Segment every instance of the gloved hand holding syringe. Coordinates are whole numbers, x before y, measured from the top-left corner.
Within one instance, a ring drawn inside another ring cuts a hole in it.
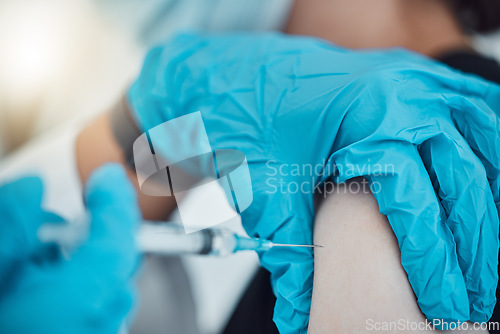
[[[223,256],[245,250],[252,250],[258,252],[267,251],[274,247],[323,247],[319,245],[278,244],[266,239],[244,237],[236,234],[226,229],[204,229],[197,232],[186,234],[182,226],[174,223],[166,222],[156,222],[144,221],[140,227],[136,239],[140,250],[145,253],[170,256],[194,254],[195,255],[208,255]],[[62,249],[74,249],[85,240],[89,224],[83,223],[73,224],[44,224],[37,233],[42,242],[52,242],[60,245]]]

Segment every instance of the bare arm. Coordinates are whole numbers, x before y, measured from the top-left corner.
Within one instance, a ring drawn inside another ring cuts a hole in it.
[[[93,170],[103,164],[109,162],[116,162],[121,163],[125,167],[130,178],[138,191],[138,196],[139,202],[144,218],[154,220],[162,220],[166,219],[176,206],[175,197],[154,197],[148,196],[140,192],[135,172],[126,164],[124,155],[113,136],[110,123],[110,117],[109,113],[105,113],[96,119],[83,130],[79,135],[76,142],[76,161],[81,181],[85,182],[88,177]]]
[[[377,203],[371,193],[354,193],[358,187],[350,187],[346,185],[338,185],[334,194],[330,194],[322,203],[315,222],[314,243],[324,245],[325,248],[315,250],[315,265],[314,284],[309,329],[309,333],[400,333],[405,326],[422,326],[422,330],[408,328],[410,333],[426,333],[431,331],[424,327],[425,318],[418,307],[415,296],[400,262],[400,253],[396,239],[385,216],[380,214]],[[383,330],[381,326],[392,323],[406,325],[392,330]],[[465,332],[487,332],[470,330]],[[381,330],[375,330],[376,324]]]

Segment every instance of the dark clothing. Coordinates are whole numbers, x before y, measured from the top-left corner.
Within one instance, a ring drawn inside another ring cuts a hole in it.
[[[278,331],[272,319],[276,299],[272,291],[270,280],[270,273],[262,268],[259,269],[236,308],[223,333],[224,334],[277,334]]]
[[[233,314],[223,334],[252,334],[256,333],[269,334],[275,334],[279,332],[272,320],[274,306],[276,299],[272,292],[270,281],[270,274],[264,269],[260,268],[258,272],[251,283]],[[463,72],[477,75],[487,80],[500,84],[500,65],[494,60],[480,55],[472,51],[466,50],[460,50],[455,52],[446,54],[436,59],[447,65]],[[500,303],[497,304],[490,322],[500,322]],[[497,300],[500,300],[500,289],[497,287]],[[500,334],[500,331],[490,330],[490,334]]]
[[[495,83],[500,84],[500,66],[496,60],[482,56],[472,51],[456,51],[458,52],[448,53],[436,59],[449,66],[466,73],[474,74]]]

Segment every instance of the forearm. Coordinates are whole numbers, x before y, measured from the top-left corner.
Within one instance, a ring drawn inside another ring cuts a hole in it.
[[[138,193],[138,200],[143,215],[145,219],[158,220],[164,220],[176,208],[176,203],[174,197],[153,197],[143,194],[139,189],[137,178],[135,173],[126,162],[125,156],[112,133],[110,112],[101,115],[80,132],[76,141],[76,161],[81,182],[85,182],[93,170],[103,164],[110,162],[117,162],[122,164],[125,168],[130,179],[133,183]]]

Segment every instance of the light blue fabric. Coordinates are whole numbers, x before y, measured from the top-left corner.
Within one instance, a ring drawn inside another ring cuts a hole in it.
[[[429,319],[485,322],[491,316],[496,300],[500,189],[500,87],[471,76],[462,75],[434,61],[403,50],[352,52],[318,39],[280,35],[233,34],[216,36],[182,35],[149,53],[140,76],[130,90],[129,99],[136,121],[144,131],[164,122],[200,110],[213,149],[237,149],[247,154],[255,200],[242,215],[243,225],[249,234],[282,243],[311,244],[314,214],[312,193],[305,187],[296,191],[296,186],[312,181],[308,173],[292,173],[296,165],[325,166],[323,175],[313,174],[312,182],[315,186],[330,178],[340,183],[357,176],[365,176],[371,183],[382,214],[387,216],[399,242],[402,262],[422,310]],[[261,264],[271,272],[273,288],[277,298],[274,319],[281,333],[305,333],[308,324],[313,278],[313,251],[306,249],[274,249],[261,256]]]
[[[43,223],[61,221],[40,208],[43,190],[41,182],[38,178],[23,178],[0,188],[0,333],[36,333],[65,334],[69,333],[84,334],[95,333],[116,334],[132,304],[134,294],[131,279],[137,264],[137,251],[134,244],[133,233],[140,216],[135,192],[123,169],[117,166],[109,165],[98,170],[90,177],[87,188],[86,198],[92,219],[89,239],[71,255],[70,259],[63,258],[52,245],[41,245],[36,236],[37,230]]]

